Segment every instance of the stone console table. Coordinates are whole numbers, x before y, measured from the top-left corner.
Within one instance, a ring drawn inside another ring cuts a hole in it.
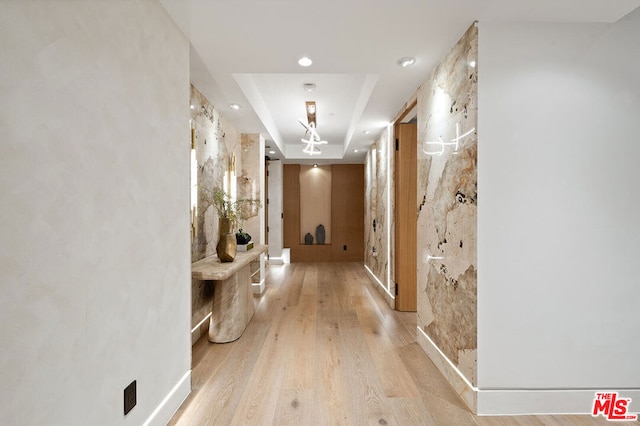
[[[223,263],[214,255],[192,263],[192,278],[199,280],[212,280],[214,284],[214,292],[212,306],[212,312],[209,325],[209,341],[216,343],[225,343],[237,340],[242,334],[254,314],[254,307],[250,263],[259,259],[261,254],[267,251],[268,245],[255,245],[253,249],[246,252],[237,252],[234,262]]]

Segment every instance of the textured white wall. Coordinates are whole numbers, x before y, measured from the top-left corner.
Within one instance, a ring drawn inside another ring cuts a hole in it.
[[[95,2],[57,2],[31,0],[0,2],[0,94],[0,296],[0,417],[4,424],[98,425],[143,424],[177,384],[182,383],[177,401],[188,392],[190,359],[189,146],[189,44],[158,3],[150,0]],[[136,378],[139,403],[127,417],[123,416],[123,388]],[[162,424],[165,410],[154,419]]]
[[[640,326],[640,291],[637,263],[640,256],[640,183],[638,120],[640,114],[640,60],[636,44],[640,38],[640,8],[616,24],[505,24],[481,22],[479,30],[479,79],[478,316],[478,387],[485,388],[567,389],[572,388],[640,388],[640,343],[636,337]]]
[[[283,166],[282,161],[278,160],[269,162],[268,170],[269,174],[268,179],[268,191],[269,203],[267,207],[268,211],[268,225],[269,227],[268,240],[269,257],[278,259],[282,258],[283,242],[283,220],[282,216],[283,210]]]

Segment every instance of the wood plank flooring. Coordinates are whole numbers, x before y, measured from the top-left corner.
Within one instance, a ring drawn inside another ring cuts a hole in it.
[[[607,420],[581,416],[478,417],[471,414],[416,342],[416,314],[390,310],[360,263],[297,263],[267,268],[266,293],[255,297],[256,313],[241,338],[235,342],[224,344],[211,344],[204,335],[193,347],[192,393],[168,424],[175,425],[447,425],[496,426],[556,425],[560,426],[608,424]]]

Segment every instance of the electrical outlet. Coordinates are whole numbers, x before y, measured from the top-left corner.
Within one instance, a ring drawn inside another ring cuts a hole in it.
[[[132,383],[127,386],[124,390],[124,415],[127,415],[135,406],[137,402],[136,379]]]

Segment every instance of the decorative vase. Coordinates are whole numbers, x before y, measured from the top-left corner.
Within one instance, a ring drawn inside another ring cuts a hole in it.
[[[237,244],[248,244],[251,240],[252,237],[241,229],[238,230],[240,231],[235,234]]]
[[[307,233],[304,238],[305,244],[306,245],[311,245],[313,242],[313,236],[309,233]]]
[[[237,244],[235,236],[232,231],[231,222],[229,218],[220,217],[219,220],[219,240],[216,248],[217,256],[221,262],[232,262],[235,258],[237,250]]]
[[[316,236],[317,244],[324,244],[325,242],[325,229],[323,225],[321,224],[317,226],[316,231]]]

